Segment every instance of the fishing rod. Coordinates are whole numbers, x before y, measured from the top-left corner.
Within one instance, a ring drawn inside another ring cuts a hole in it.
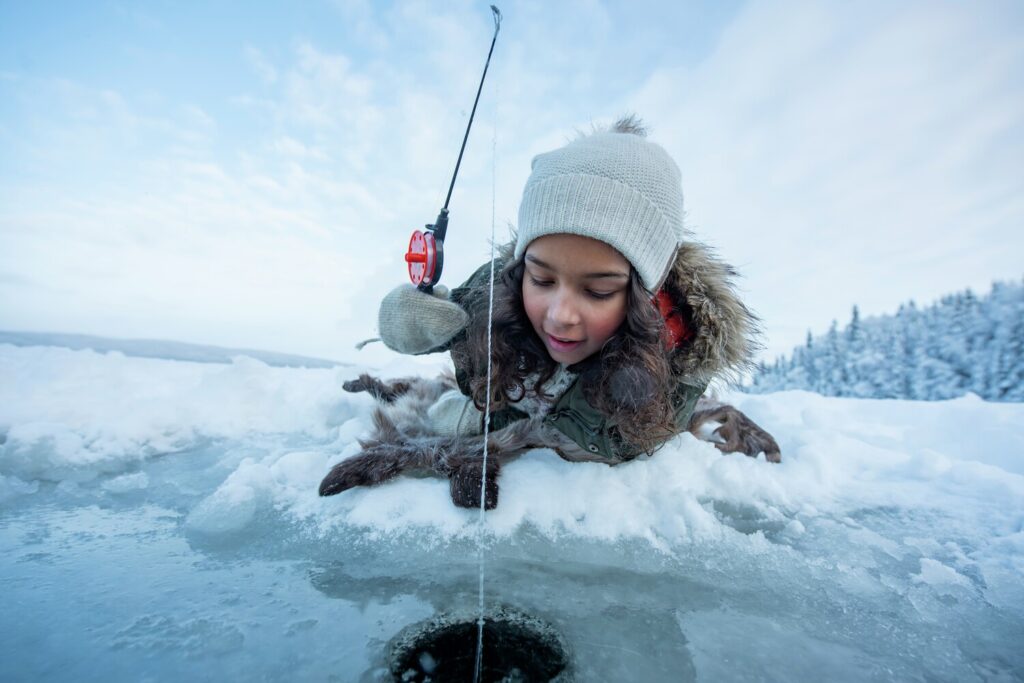
[[[502,18],[500,10],[496,6],[491,5],[495,27],[491,45],[469,119],[444,205],[440,211],[434,224],[427,224],[424,230],[414,230],[405,257],[411,282],[424,292],[431,293],[435,284],[439,281],[443,266],[444,244],[449,214],[448,207],[466,146],[484,82],[499,31]]]

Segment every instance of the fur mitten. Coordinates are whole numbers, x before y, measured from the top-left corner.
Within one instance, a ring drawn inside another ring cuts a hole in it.
[[[781,462],[781,450],[774,437],[733,406],[702,397],[699,401],[688,425],[688,430],[699,438],[713,441],[715,446],[724,453],[742,452],[751,457],[757,457],[759,453],[764,453],[766,461],[776,463]],[[702,433],[702,427],[709,422],[721,424],[713,430],[710,438]]]
[[[483,460],[475,458],[466,460],[453,467],[450,477],[450,493],[452,501],[456,506],[466,508],[479,508],[481,495],[481,483],[483,476]],[[498,502],[498,477],[500,473],[500,465],[497,458],[488,459],[486,477],[484,505],[485,510],[494,509]]]
[[[468,315],[460,306],[447,299],[447,288],[437,287],[434,294],[424,293],[411,284],[405,284],[394,289],[382,300],[379,311],[378,326],[381,338],[386,346],[401,353],[414,354],[425,353],[447,342],[468,324]]]
[[[458,440],[438,439],[419,444],[406,444],[365,442],[363,452],[335,465],[321,483],[319,490],[320,496],[331,496],[355,487],[378,485],[394,478],[406,470],[426,470],[449,478],[451,499],[456,506],[466,508],[479,508],[483,465],[482,453],[476,450],[462,451],[466,444]],[[486,478],[484,507],[489,510],[496,507],[498,500],[498,477],[500,473],[500,462],[497,456],[488,459]]]

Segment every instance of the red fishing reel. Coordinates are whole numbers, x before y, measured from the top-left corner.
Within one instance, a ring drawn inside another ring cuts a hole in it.
[[[434,225],[427,224],[424,231],[418,230],[414,231],[410,239],[408,250],[405,257],[411,282],[422,291],[430,293],[440,278],[443,266],[443,243],[448,221],[448,213],[447,209],[442,209]]]
[[[431,283],[436,282],[436,275],[438,255],[434,235],[430,232],[417,230],[411,236],[408,251],[405,255],[410,279],[414,285],[419,286],[424,282]]]

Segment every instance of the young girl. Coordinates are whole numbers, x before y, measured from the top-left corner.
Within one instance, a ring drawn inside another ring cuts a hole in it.
[[[490,422],[485,507],[496,506],[500,464],[530,448],[549,447],[568,460],[595,460],[614,465],[654,451],[674,435],[710,420],[721,421],[719,449],[780,460],[776,441],[734,409],[701,397],[713,377],[732,379],[751,363],[757,320],[738,299],[731,285],[732,269],[715,258],[684,231],[680,171],[664,149],[649,141],[635,117],[619,121],[611,130],[584,136],[561,148],[535,157],[520,206],[517,236],[495,263],[494,304],[490,349],[491,371]],[[375,413],[376,437],[363,443],[364,452],[335,466],[321,484],[320,495],[333,495],[354,486],[376,484],[409,470],[425,469],[450,477],[452,498],[458,506],[479,507],[487,381],[490,263],[449,294],[438,287],[432,296],[405,284],[382,301],[378,324],[383,342],[398,352],[417,354],[450,350],[455,367],[455,377],[385,383],[366,375],[344,387],[351,391],[368,391],[385,404]]]

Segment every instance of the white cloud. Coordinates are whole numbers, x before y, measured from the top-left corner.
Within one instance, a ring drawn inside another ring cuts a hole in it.
[[[247,61],[251,67],[264,83],[269,84],[274,84],[278,78],[278,71],[260,50],[250,45],[245,47],[243,53]]]
[[[993,10],[961,5],[890,6],[800,4],[781,14],[775,4],[753,3],[728,28],[713,55],[695,68],[661,69],[650,75],[633,100],[652,119],[658,136],[681,161],[691,224],[746,273],[750,299],[766,319],[774,352],[780,352],[799,342],[807,327],[821,332],[833,316],[843,320],[855,302],[865,314],[892,311],[906,298],[928,299],[964,286],[985,286],[994,277],[1014,276],[1020,270],[1011,253],[1023,253],[1020,192],[1024,173],[1024,93],[1021,80],[1024,54],[1015,35]]]
[[[286,135],[278,138],[272,143],[272,148],[283,156],[300,159],[312,159],[324,161],[329,159],[328,154],[322,149],[318,147],[307,145],[291,137]]]

